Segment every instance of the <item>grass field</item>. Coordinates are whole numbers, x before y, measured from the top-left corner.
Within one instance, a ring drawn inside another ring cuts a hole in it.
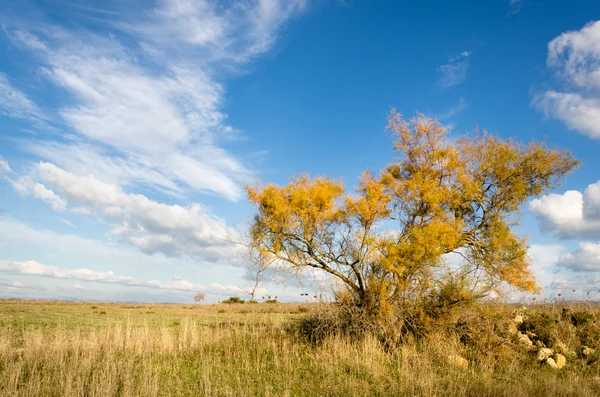
[[[342,337],[331,337],[318,344],[312,344],[289,332],[289,324],[314,311],[323,309],[319,305],[275,304],[189,305],[51,302],[6,300],[0,302],[0,396],[344,396],[388,395],[409,396],[600,396],[600,366],[582,358],[572,358],[563,370],[555,370],[536,362],[531,352],[516,354],[514,350],[478,356],[460,341],[458,335],[434,333],[423,340],[405,344],[393,351],[387,351],[373,338],[351,341]],[[461,354],[471,362],[467,368],[448,365],[448,354]],[[558,313],[560,306],[544,309]]]

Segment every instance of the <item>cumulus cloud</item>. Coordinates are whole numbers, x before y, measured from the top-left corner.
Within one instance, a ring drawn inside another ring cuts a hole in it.
[[[543,230],[552,232],[562,238],[585,238],[600,239],[600,181],[588,186],[583,193],[574,190],[568,191],[563,194],[549,194],[537,199],[532,200],[529,204],[529,208],[538,219]]]
[[[101,241],[68,233],[58,233],[50,230],[36,229],[22,222],[10,217],[0,215],[0,252],[10,252],[13,248],[22,253],[39,253],[52,258],[60,258],[63,265],[73,267],[80,263],[84,263],[100,268],[104,268],[108,266],[120,269],[141,267],[149,270],[174,268],[178,266],[187,266],[198,269],[198,258],[170,258],[163,255],[147,255],[129,246],[115,243],[110,241]],[[230,266],[240,265],[240,262],[227,260],[226,262],[218,264],[210,269],[211,274],[216,276],[231,275],[243,270]]]
[[[581,242],[577,251],[565,254],[560,257],[557,263],[557,266],[570,269],[576,271],[600,271],[600,244],[588,242]]]
[[[444,89],[461,84],[465,81],[468,67],[468,60],[471,53],[466,50],[459,55],[449,59],[445,64],[439,66],[437,70],[441,75],[436,84],[441,88]]]
[[[199,284],[195,284],[185,280],[175,280],[168,282],[162,282],[157,280],[143,281],[137,280],[131,277],[117,275],[111,271],[96,271],[84,268],[72,269],[66,269],[45,265],[33,260],[24,262],[0,260],[0,272],[5,272],[16,274],[36,276],[93,282],[116,284],[124,286],[132,286],[148,288],[204,292],[214,294],[238,294],[246,291],[239,287],[215,283],[206,285]]]
[[[600,139],[600,20],[589,23],[580,30],[567,32],[553,39],[548,45],[547,65],[568,88],[566,92],[550,90],[536,94],[532,101],[532,105],[546,114],[546,116],[561,120],[571,129],[595,139]]]
[[[39,183],[35,183],[30,177],[24,177],[12,182],[13,188],[23,197],[31,196],[37,198],[51,206],[56,211],[60,211],[66,209],[66,202],[54,192],[43,185]]]
[[[538,220],[542,230],[550,232],[562,239],[581,239],[586,240],[579,243],[579,249],[573,252],[562,254],[556,262],[556,266],[575,271],[600,271],[600,244],[592,241],[600,241],[600,181],[590,185],[582,192],[573,190],[560,194],[549,194],[530,202],[529,207]]]
[[[102,182],[91,175],[77,175],[57,167],[50,163],[41,162],[36,167],[33,173],[12,184],[22,194],[29,194],[46,202],[57,210],[64,210],[67,206],[67,202],[74,207],[76,212],[96,216],[113,222],[112,235],[150,254],[160,252],[168,256],[176,256],[187,255],[208,261],[217,261],[224,258],[234,262],[239,255],[239,248],[229,241],[230,231],[224,220],[215,216],[205,207],[197,203],[184,207],[176,204],[170,205],[160,203],[149,199],[145,195],[125,193],[119,186]]]

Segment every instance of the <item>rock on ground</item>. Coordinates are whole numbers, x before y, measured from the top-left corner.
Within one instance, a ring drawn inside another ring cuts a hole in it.
[[[587,346],[583,346],[583,348],[582,353],[584,357],[588,357],[592,355],[596,352],[596,350]]]
[[[468,360],[467,360],[459,355],[450,355],[447,357],[449,365],[450,364],[458,367],[467,368],[468,366]]]
[[[554,360],[558,369],[562,369],[566,364],[566,358],[562,354],[556,353],[558,354],[555,354]]]
[[[543,361],[548,359],[553,355],[553,351],[551,349],[547,348],[541,348],[538,350],[538,354],[537,357],[538,361]]]
[[[534,347],[533,343],[528,336],[519,332],[518,331],[517,336],[519,343],[523,345],[529,349],[533,349]]]
[[[514,317],[513,322],[518,325],[523,323],[524,321],[523,316],[519,314],[518,314]]]

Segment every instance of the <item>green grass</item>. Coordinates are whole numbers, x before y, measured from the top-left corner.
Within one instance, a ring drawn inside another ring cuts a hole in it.
[[[367,395],[430,396],[600,396],[599,366],[576,359],[559,371],[540,365],[527,353],[476,358],[475,351],[461,344],[458,334],[434,333],[424,340],[402,345],[394,352],[386,351],[379,342],[370,337],[357,341],[333,336],[316,345],[308,343],[288,331],[288,324],[323,308],[319,305],[273,304],[265,305],[179,305],[18,301],[0,301],[0,395],[5,396],[363,396]],[[472,362],[467,369],[447,365],[446,356],[453,353],[462,354]]]

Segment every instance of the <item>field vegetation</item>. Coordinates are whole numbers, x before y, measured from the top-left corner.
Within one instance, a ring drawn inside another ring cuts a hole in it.
[[[439,322],[429,322],[427,332],[407,334],[397,345],[387,345],[373,333],[352,331],[343,324],[356,325],[339,306],[330,304],[195,304],[191,305],[59,302],[0,300],[0,396],[363,396],[367,395],[430,396],[600,396],[600,355],[594,350],[600,346],[600,306],[593,303],[549,303],[527,306],[488,303],[460,309]],[[541,345],[566,357],[566,365],[561,369],[554,368],[538,357]],[[524,343],[519,338],[527,333],[535,347]]]

